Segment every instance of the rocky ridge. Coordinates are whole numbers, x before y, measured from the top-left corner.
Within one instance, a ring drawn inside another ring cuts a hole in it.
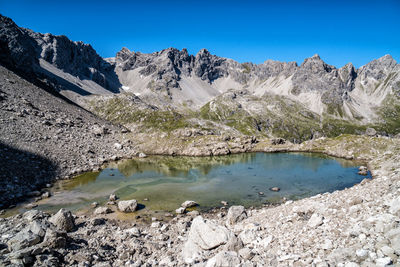
[[[56,92],[61,92],[65,91],[74,92],[74,94],[67,94],[72,100],[76,100],[75,95],[84,95],[102,92],[102,93],[119,92],[120,84],[112,66],[100,57],[91,46],[82,42],[74,42],[70,40],[65,36],[56,36],[48,33],[44,34],[34,32],[31,30],[19,27],[10,19],[4,16],[0,15],[0,51],[2,55],[0,59],[2,64],[22,74],[32,82],[40,82],[46,84]]]
[[[380,106],[382,101],[397,91],[399,67],[392,57],[388,55],[369,63],[358,70],[350,63],[338,69],[325,63],[318,55],[308,58],[299,66],[294,62],[287,63],[269,60],[259,65],[248,63],[240,64],[234,60],[218,57],[203,49],[194,56],[188,54],[186,48],[180,51],[174,48],[170,48],[150,54],[130,51],[124,47],[114,58],[108,59],[115,67],[116,71],[127,91],[135,92],[142,97],[155,92],[165,92],[172,103],[176,105],[188,102],[201,106],[227,90],[248,90],[253,96],[261,96],[265,94],[274,94],[283,96],[299,102],[320,115],[325,113],[342,118],[372,121],[377,118],[374,109]],[[373,97],[375,102],[368,102],[366,97]]]

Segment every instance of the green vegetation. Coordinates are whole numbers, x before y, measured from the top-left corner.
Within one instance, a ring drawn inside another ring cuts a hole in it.
[[[311,139],[319,136],[334,137],[344,134],[364,134],[367,127],[373,127],[380,133],[396,134],[400,132],[400,98],[395,95],[389,95],[377,113],[381,122],[373,124],[362,124],[358,119],[350,120],[341,119],[344,115],[344,110],[341,105],[332,103],[327,105],[327,109],[323,116],[311,112],[308,108],[297,102],[283,96],[267,95],[260,97],[229,91],[201,107],[198,111],[192,110],[189,103],[182,103],[182,110],[167,110],[153,109],[141,102],[137,102],[133,96],[127,93],[107,98],[96,98],[89,102],[89,109],[104,118],[113,122],[126,125],[134,125],[138,131],[149,132],[160,131],[169,133],[175,130],[185,128],[194,128],[201,130],[213,131],[220,126],[228,126],[244,135],[252,135],[262,137],[281,137],[296,143]]]
[[[380,109],[377,112],[382,122],[375,126],[378,131],[384,131],[390,134],[396,134],[400,133],[400,97],[395,95],[388,95],[382,104]]]
[[[325,116],[323,119],[322,124],[322,132],[328,137],[334,137],[338,136],[342,134],[363,134],[368,126],[366,125],[361,125],[354,121],[352,122],[340,119],[337,119],[333,117],[329,116]]]
[[[243,73],[246,73],[247,74],[251,72],[251,67],[249,63],[242,63],[241,65],[243,69],[244,67]]]
[[[175,111],[164,110],[140,109],[134,105],[128,97],[122,96],[114,97],[102,101],[96,100],[90,102],[90,109],[95,113],[112,122],[122,124],[130,124],[135,123],[139,125],[144,129],[150,128],[168,132],[176,129],[190,126],[189,124],[181,114]]]
[[[327,106],[326,113],[327,113],[331,115],[335,115],[341,117],[345,116],[344,115],[344,112],[342,104],[330,103],[325,105]]]

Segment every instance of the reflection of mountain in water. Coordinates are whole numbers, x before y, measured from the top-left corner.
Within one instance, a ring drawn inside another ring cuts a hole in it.
[[[304,153],[249,153],[225,156],[205,157],[186,157],[154,156],[142,159],[127,160],[110,164],[107,168],[100,173],[86,173],[63,183],[57,189],[62,191],[47,201],[42,208],[46,209],[53,205],[60,207],[71,206],[71,202],[76,208],[87,206],[92,202],[104,203],[108,198],[109,194],[114,193],[121,199],[135,199],[139,201],[147,198],[146,209],[172,211],[185,200],[192,199],[201,204],[200,209],[206,209],[218,206],[222,199],[232,204],[248,206],[277,201],[284,197],[291,199],[296,199],[345,188],[361,181],[364,177],[358,175],[354,168],[343,168],[357,164],[351,161],[337,159],[320,154]],[[267,189],[274,186],[281,188],[280,192],[271,192]],[[264,192],[263,196],[259,196],[259,192]]]
[[[203,157],[184,157],[162,156],[154,156],[142,159],[127,160],[117,163],[113,163],[108,167],[116,167],[126,178],[138,173],[142,173],[147,171],[156,172],[163,175],[173,177],[184,177],[188,176],[190,170],[196,169],[198,171],[203,175],[207,175],[214,167],[231,165],[237,163],[246,163],[256,158],[256,154],[252,153],[245,154],[238,154],[225,156]]]
[[[323,154],[315,153],[280,153],[279,156],[275,155],[271,153],[263,153],[257,157],[256,162],[261,165],[268,171],[281,169],[299,169],[316,171],[324,165],[331,164],[332,161],[339,163],[341,167],[346,168],[355,166],[356,163],[352,161],[343,159],[335,158]]]
[[[147,186],[165,182],[177,183],[188,182],[192,182],[208,175],[214,169],[239,163],[245,164],[258,165],[268,172],[287,169],[311,170],[315,172],[324,165],[331,164],[333,160],[338,163],[343,168],[355,166],[355,162],[347,160],[333,158],[327,155],[312,153],[279,153],[279,155],[272,153],[244,153],[224,156],[204,157],[187,157],[181,156],[177,157],[169,156],[152,156],[147,158],[139,159],[126,160],[109,164],[108,168],[116,168],[126,178],[139,174],[148,173],[152,173],[160,176],[150,180],[144,180],[140,179],[136,181],[135,185]],[[99,176],[99,172],[89,172],[78,176],[74,179],[60,184],[60,189],[70,190],[96,181]],[[108,180],[111,184],[115,183],[119,176],[118,175],[112,180]]]
[[[79,187],[90,183],[95,182],[100,173],[101,172],[88,172],[78,176],[73,179],[72,179],[67,182],[63,182],[59,184],[60,189],[66,190],[70,190],[76,187]]]

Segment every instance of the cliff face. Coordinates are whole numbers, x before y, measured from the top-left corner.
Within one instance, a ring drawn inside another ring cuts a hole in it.
[[[28,33],[20,28],[10,19],[6,17],[0,15],[0,59],[1,63],[8,66],[17,69],[22,70],[26,73],[29,73],[33,71],[33,66],[38,64],[37,51],[37,45],[35,41],[30,37]]]

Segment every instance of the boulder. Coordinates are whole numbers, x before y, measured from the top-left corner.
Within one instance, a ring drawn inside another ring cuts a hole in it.
[[[195,210],[192,211],[188,212],[187,215],[194,217],[201,215],[199,214],[201,213]]]
[[[105,219],[101,218],[95,218],[91,220],[91,224],[92,226],[96,226],[105,224],[106,220],[105,222]]]
[[[146,158],[147,156],[145,153],[141,152],[140,152],[138,156],[140,158]]]
[[[56,231],[49,228],[46,232],[43,243],[48,247],[51,248],[65,248],[67,243],[67,235],[65,232],[61,231]]]
[[[241,258],[243,258],[245,260],[249,260],[254,256],[254,252],[253,254],[252,252],[249,248],[245,247],[245,248],[240,249],[238,252]]]
[[[367,128],[365,132],[365,135],[370,136],[376,136],[377,134],[376,130],[373,128]]]
[[[182,206],[180,207],[187,208],[198,206],[198,202],[197,204],[196,202],[191,200],[188,200],[184,202],[180,205]]]
[[[119,143],[114,143],[114,148],[118,150],[121,150],[123,147],[123,145]]]
[[[368,170],[366,166],[360,166],[359,169],[359,170],[358,174],[360,175],[364,175],[365,177],[368,173]]]
[[[389,257],[383,257],[381,258],[377,258],[375,262],[376,264],[376,266],[387,266],[392,264],[392,259]]]
[[[117,200],[117,196],[114,194],[110,194],[109,199],[111,201],[116,201]]]
[[[35,234],[27,228],[26,228],[19,232],[12,238],[8,241],[8,246],[14,251],[18,250],[38,244],[41,240],[39,235]]]
[[[271,186],[270,191],[276,192],[280,191],[280,188],[278,187],[272,187]]]
[[[48,228],[46,224],[39,221],[40,220],[36,220],[32,222],[27,226],[27,229],[31,231],[32,233],[41,237],[42,239],[44,236],[47,228]]]
[[[389,211],[390,213],[395,214],[393,215],[399,214],[400,210],[400,197],[396,197],[398,198],[393,199],[389,205],[390,206]]]
[[[48,192],[44,192],[41,196],[43,198],[49,198],[51,195],[51,193],[47,191]]]
[[[256,229],[247,229],[243,231],[238,236],[240,240],[241,240],[244,245],[251,244],[253,242],[257,240],[257,236]]]
[[[127,233],[135,237],[139,237],[141,236],[141,232],[140,232],[139,228],[135,227],[133,227],[124,231]]]
[[[41,211],[37,210],[29,210],[31,211],[27,211],[23,214],[23,218],[29,222],[31,222],[38,219],[41,219],[47,216]]]
[[[156,221],[151,224],[151,228],[160,228],[162,224],[160,223],[162,222]]]
[[[229,240],[223,245],[223,249],[221,250],[230,251],[238,251],[244,247],[244,245],[242,241],[237,237],[233,234],[231,236],[230,234]]]
[[[323,224],[323,217],[320,215],[316,213],[314,213],[310,218],[308,222],[308,226],[311,228],[315,228]]]
[[[358,174],[360,175],[367,176],[368,174],[369,173],[365,170],[361,170],[363,171],[359,171]]]
[[[393,236],[390,240],[391,246],[395,251],[395,252],[398,256],[400,253],[400,234]]]
[[[184,214],[186,212],[186,208],[182,207],[179,208],[174,211],[178,214]]]
[[[203,219],[200,215],[193,220],[189,234],[189,239],[193,240],[195,244],[196,244],[201,248],[207,250],[213,249],[227,242],[231,233],[228,229],[213,222],[208,220]]]
[[[239,266],[240,264],[240,259],[235,251],[221,251],[212,258],[207,261],[206,267],[216,267],[235,266]]]
[[[64,209],[60,209],[58,212],[49,219],[50,222],[57,227],[57,229],[64,231],[69,232],[75,229],[75,222],[71,212]]]
[[[367,171],[368,168],[365,166],[360,166],[359,169],[359,171]]]
[[[213,222],[208,220],[203,219],[202,215],[194,218],[188,235],[188,239],[186,242],[182,251],[182,255],[186,263],[191,264],[197,258],[202,254],[202,250],[210,250],[218,247],[227,243],[230,238],[233,234],[228,229]]]
[[[99,207],[94,210],[94,214],[98,215],[103,214],[107,214],[112,213],[112,210],[108,207]]]
[[[102,126],[95,125],[92,129],[92,133],[96,136],[100,136],[103,135],[108,134],[110,133],[109,129],[105,126],[104,125]]]
[[[132,212],[136,211],[138,204],[137,205],[137,200],[133,199],[134,200],[119,201],[118,204],[118,209],[123,212]]]
[[[242,206],[231,206],[228,211],[226,223],[228,226],[232,226],[238,222],[248,217],[244,207]]]

